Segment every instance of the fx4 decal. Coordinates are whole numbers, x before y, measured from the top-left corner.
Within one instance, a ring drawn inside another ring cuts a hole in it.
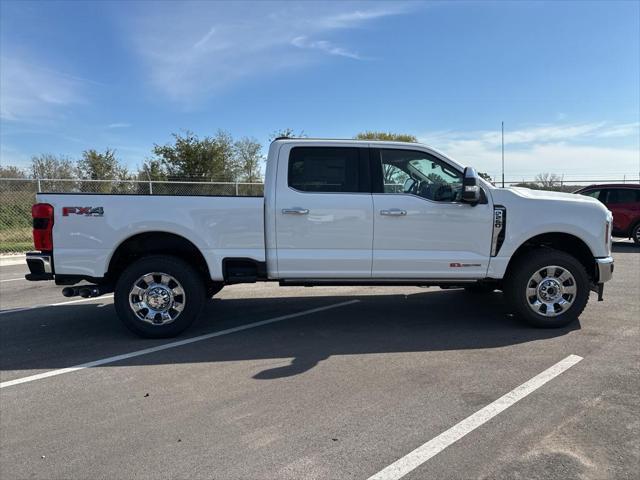
[[[480,267],[481,265],[482,264],[468,263],[461,263],[453,262],[455,263],[450,263],[449,267],[452,268],[475,267]]]
[[[103,207],[62,207],[62,216],[68,216],[72,214],[74,215],[95,216],[104,216],[104,211]]]

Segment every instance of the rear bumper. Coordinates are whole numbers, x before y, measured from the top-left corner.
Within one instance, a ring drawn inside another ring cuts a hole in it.
[[[613,257],[605,257],[601,258],[595,258],[596,266],[596,272],[597,276],[596,283],[604,283],[611,280],[614,268],[614,261]]]
[[[53,269],[53,261],[51,253],[33,252],[28,252],[26,255],[26,260],[30,273],[25,275],[25,279],[31,281],[54,280]]]

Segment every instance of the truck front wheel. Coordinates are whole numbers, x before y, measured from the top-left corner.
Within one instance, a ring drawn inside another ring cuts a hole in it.
[[[162,338],[176,336],[190,326],[199,314],[204,304],[206,291],[203,280],[198,271],[180,258],[162,255],[154,255],[139,259],[126,268],[120,276],[116,284],[114,302],[118,316],[128,328],[138,335],[149,338]]]
[[[507,300],[516,315],[533,326],[547,328],[554,328],[566,326],[577,319],[584,309],[588,301],[590,289],[588,276],[583,265],[576,259],[570,255],[561,251],[546,249],[536,249],[528,252],[510,267],[505,283],[504,292]]]

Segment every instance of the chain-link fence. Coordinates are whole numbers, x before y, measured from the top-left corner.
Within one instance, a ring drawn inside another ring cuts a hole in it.
[[[37,191],[35,182],[28,180],[2,180],[0,182],[0,253],[17,253],[26,251],[32,248],[31,219],[31,206],[35,201],[35,195]]]
[[[62,193],[101,193],[143,195],[210,196],[262,196],[264,191],[263,183],[221,182],[150,181],[136,181],[132,180],[116,181],[106,180],[12,179],[0,178],[0,253],[21,253],[33,248],[31,218],[31,207],[35,202],[37,192]]]
[[[261,183],[166,181],[137,181],[133,180],[113,181],[109,180],[41,179],[14,179],[0,178],[0,253],[17,253],[24,252],[32,248],[31,207],[35,201],[36,192],[65,193],[102,193],[144,195],[253,196],[263,196],[265,186]],[[560,186],[563,190],[573,191],[582,185],[596,183],[622,183],[629,180],[589,180],[564,181]],[[528,182],[524,179],[517,181],[505,181],[506,186]],[[399,192],[403,185],[388,185]],[[495,182],[495,186],[500,186],[500,182]]]

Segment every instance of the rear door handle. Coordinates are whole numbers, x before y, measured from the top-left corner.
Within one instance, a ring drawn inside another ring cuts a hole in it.
[[[380,215],[391,216],[404,216],[408,213],[406,212],[408,211],[400,209],[395,208],[391,209],[385,210],[380,210]]]
[[[295,208],[290,208],[282,209],[282,214],[303,215],[309,214],[309,210],[304,208],[294,207]]]

